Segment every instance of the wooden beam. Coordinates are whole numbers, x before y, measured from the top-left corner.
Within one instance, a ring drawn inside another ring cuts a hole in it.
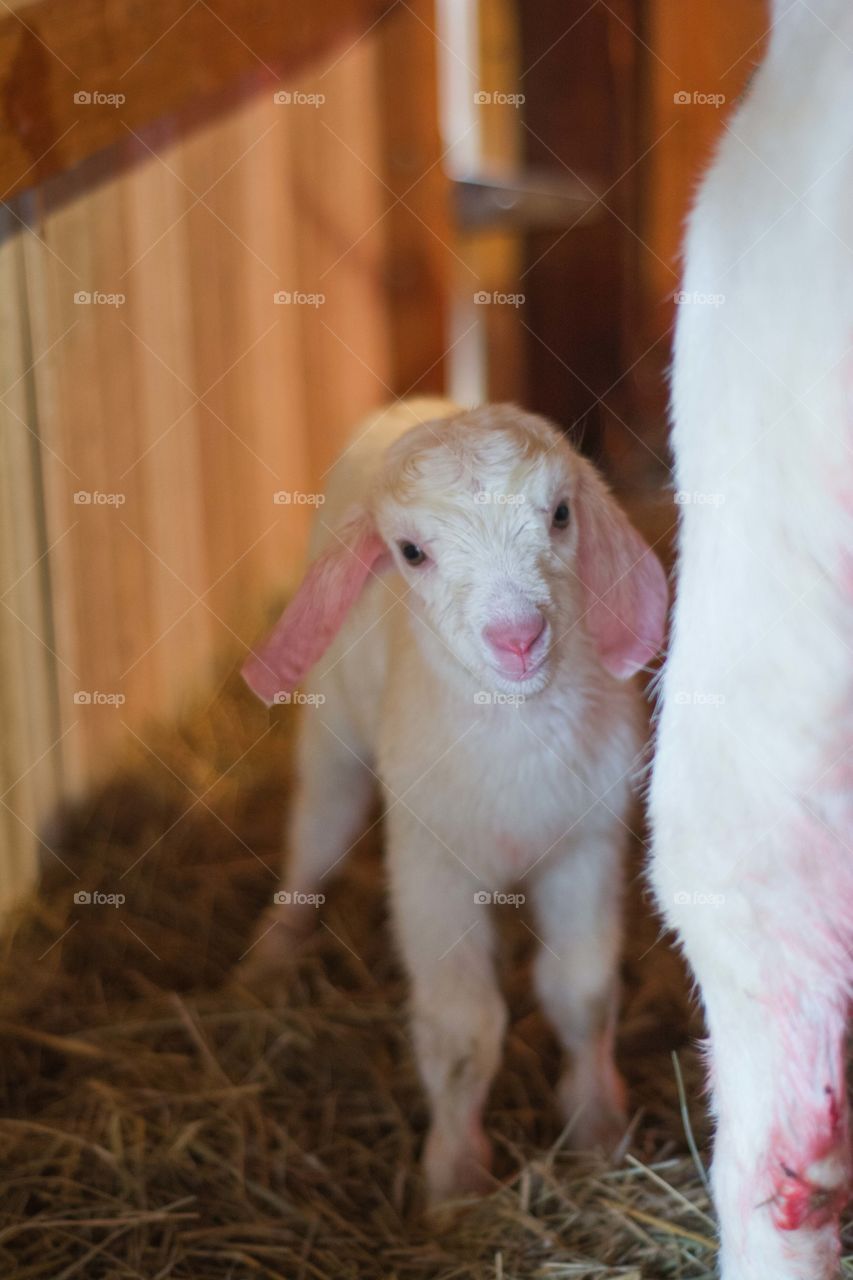
[[[453,252],[448,178],[442,164],[442,142],[439,129],[437,47],[434,0],[409,0],[384,24],[379,42],[379,99],[384,161],[382,177],[389,205],[383,221],[387,247],[384,279],[385,297],[390,324],[391,363],[390,385],[396,395],[441,394],[445,388],[445,360],[448,342],[448,308]]]
[[[522,288],[526,296],[527,406],[569,428],[573,440],[595,459],[601,458],[603,412],[600,401],[618,381],[623,370],[621,346],[621,307],[623,294],[625,223],[620,204],[625,192],[617,186],[627,166],[624,162],[625,104],[620,86],[632,71],[621,56],[617,62],[612,44],[613,5],[590,5],[583,0],[542,0],[536,5],[520,6],[522,66],[531,70],[523,77],[525,158],[530,167],[582,178],[605,194],[597,217],[570,230],[542,230],[527,236]],[[629,22],[640,0],[618,4]]]
[[[18,0],[0,7],[0,200],[62,172],[161,117],[179,115],[193,121],[242,95],[268,86],[271,93],[283,79],[285,89],[297,90],[299,68],[337,43],[344,48],[361,38],[391,6],[390,0],[247,0],[109,0]]]

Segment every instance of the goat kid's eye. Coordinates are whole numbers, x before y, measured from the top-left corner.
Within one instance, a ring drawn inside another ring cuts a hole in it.
[[[427,559],[427,555],[422,549],[412,542],[404,542],[400,544],[401,552],[405,560],[411,565],[415,567],[422,565]]]
[[[553,516],[552,526],[557,529],[564,529],[568,526],[570,519],[570,511],[567,501],[561,501],[555,509]]]

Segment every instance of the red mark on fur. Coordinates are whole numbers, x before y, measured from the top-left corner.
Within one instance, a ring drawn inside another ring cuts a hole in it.
[[[772,1204],[773,1219],[779,1229],[787,1231],[808,1227],[812,1229],[830,1225],[838,1216],[849,1198],[849,1144],[844,1113],[833,1090],[826,1087],[827,1111],[821,1123],[824,1136],[813,1144],[812,1150],[798,1169],[780,1160],[781,1172],[775,1183]]]
[[[849,1191],[846,1183],[838,1188],[832,1189],[815,1185],[799,1174],[786,1168],[783,1176],[777,1185],[774,1200],[773,1216],[776,1226],[783,1230],[795,1230],[803,1227],[818,1228],[829,1224],[837,1218],[847,1202]]]

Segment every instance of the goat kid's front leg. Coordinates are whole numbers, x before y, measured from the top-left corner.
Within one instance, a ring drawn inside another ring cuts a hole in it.
[[[305,706],[299,728],[295,795],[286,825],[284,865],[281,879],[272,904],[260,918],[253,943],[241,965],[241,973],[251,980],[284,968],[299,943],[314,926],[317,902],[322,901],[325,878],[335,871],[364,830],[377,787],[376,778],[363,749],[341,718],[325,712],[325,706]]]
[[[577,1148],[614,1147],[626,1133],[627,1125],[625,1086],[614,1062],[614,1041],[619,998],[619,968],[622,928],[622,834],[617,830],[598,837],[575,840],[571,847],[554,849],[531,876],[535,926],[541,945],[535,961],[535,981],[541,1004],[556,1031],[568,1059],[559,1086],[559,1102],[566,1121],[570,1122],[569,1141]]]
[[[429,1100],[430,1125],[422,1160],[430,1202],[434,1204],[458,1195],[482,1193],[490,1188],[491,1148],[482,1124],[483,1109],[500,1060],[507,1018],[493,966],[494,932],[488,906],[477,900],[478,882],[430,832],[410,815],[394,810],[389,816],[389,851],[393,912],[396,935],[410,981],[413,1034],[418,1067]]]

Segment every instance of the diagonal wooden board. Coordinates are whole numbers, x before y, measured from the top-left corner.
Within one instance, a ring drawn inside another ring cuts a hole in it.
[[[392,0],[324,0],[320,5],[298,0],[171,0],[110,0],[15,0],[0,7],[0,198],[5,199],[65,170],[156,119],[185,112],[192,121],[233,105],[233,99],[293,77],[305,63],[332,46],[344,48],[363,37],[393,5]]]

